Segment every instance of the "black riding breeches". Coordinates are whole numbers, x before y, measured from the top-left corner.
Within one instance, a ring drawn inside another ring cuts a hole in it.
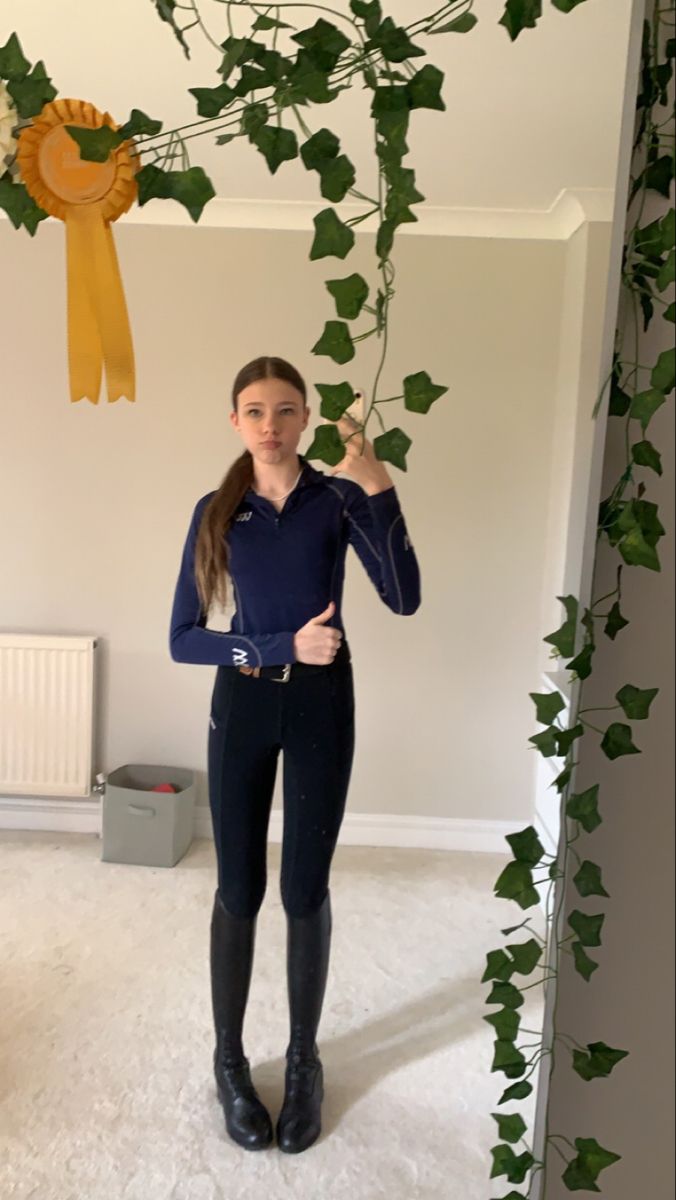
[[[305,916],[320,908],[328,889],[330,867],[344,814],[355,746],[355,708],[352,663],[345,642],[333,663],[324,667],[294,664],[288,683],[245,674],[233,666],[218,666],[212,694],[208,746],[209,798],[218,866],[218,887],[224,907],[234,915],[253,917],[261,908],[267,885],[267,836],[279,751],[283,750],[283,829],[280,886],[283,907],[290,916]]]

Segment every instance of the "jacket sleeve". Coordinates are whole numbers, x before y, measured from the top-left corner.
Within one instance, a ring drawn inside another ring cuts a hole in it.
[[[294,631],[247,635],[206,629],[206,618],[200,611],[200,602],[194,572],[195,547],[202,513],[209,495],[198,502],[193,513],[184,547],[174,597],[170,623],[169,642],[170,655],[174,661],[206,665],[243,665],[258,666],[277,665],[296,661],[293,647]]]
[[[421,589],[419,565],[409,537],[395,485],[370,496],[357,484],[351,481],[345,499],[345,513],[348,524],[348,537],[382,600],[394,613],[405,615],[413,614],[421,603]]]

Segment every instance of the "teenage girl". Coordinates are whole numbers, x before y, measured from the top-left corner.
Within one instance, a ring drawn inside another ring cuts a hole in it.
[[[187,535],[171,614],[170,653],[174,661],[216,665],[208,738],[208,785],[218,873],[210,930],[211,993],[216,1037],[214,1073],[229,1136],[246,1149],[262,1149],[274,1140],[271,1119],[253,1085],[241,1038],[252,970],[256,921],[266,890],[267,833],[279,752],[283,751],[283,831],[280,890],[287,921],[287,977],[291,1035],[286,1052],[285,1097],[276,1128],[279,1149],[292,1153],[306,1150],[320,1135],[323,1071],[316,1039],[326,985],[332,922],[329,886],[330,867],[344,813],[355,745],[355,708],[351,657],[340,612],[347,545],[351,543],[383,602],[396,614],[411,615],[420,605],[420,572],[392,479],[356,423],[346,416],[336,423],[345,444],[345,457],[329,472],[318,471],[296,449],[310,418],[305,382],[295,368],[281,358],[264,356],[243,366],[233,383],[230,419],[245,447],[217,488],[197,501]],[[228,634],[205,628],[213,598],[225,605],[227,576],[231,580],[236,608]]]

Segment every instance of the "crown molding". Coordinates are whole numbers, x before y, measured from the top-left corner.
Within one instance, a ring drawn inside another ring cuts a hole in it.
[[[459,208],[427,205],[416,206],[418,220],[398,227],[396,236],[476,237],[483,238],[568,240],[586,222],[612,222],[614,197],[613,189],[595,188],[563,188],[548,209]],[[317,201],[281,201],[265,199],[231,199],[216,197],[207,204],[198,223],[194,223],[181,204],[155,199],[141,207],[135,204],[115,225],[126,225],[181,226],[207,228],[258,229],[292,231],[313,231],[313,219],[324,203],[319,197]],[[364,206],[354,202],[346,202],[334,207],[343,219],[360,213]],[[378,223],[375,214],[355,228],[356,233],[376,234]]]
[[[481,208],[458,208],[427,205],[416,206],[417,223],[405,223],[398,227],[397,236],[486,237],[566,240],[587,221],[612,222],[614,193],[611,189],[584,189],[562,189],[548,210]],[[258,199],[228,199],[217,196],[206,206],[199,222],[200,227],[272,229],[295,231],[312,231],[313,218],[322,207],[322,201],[281,201]],[[142,207],[136,206],[120,220],[130,224],[193,225],[191,218],[182,206],[155,199]],[[363,205],[351,201],[334,206],[343,220],[363,212]],[[378,223],[375,214],[355,228],[356,233],[377,233]]]

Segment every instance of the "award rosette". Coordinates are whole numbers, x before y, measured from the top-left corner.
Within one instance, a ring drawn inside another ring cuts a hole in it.
[[[39,207],[66,224],[68,308],[68,347],[71,402],[86,398],[98,404],[103,364],[106,370],[108,403],[123,397],[135,402],[134,354],[126,302],[110,223],[129,209],[137,194],[135,174],[140,162],[130,139],[113,148],[104,163],[81,159],[79,147],[64,126],[69,125],[94,129],[106,124],[118,130],[108,113],[102,114],[89,102],[59,98],[45,105],[34,121],[19,132],[17,155],[22,182]]]

